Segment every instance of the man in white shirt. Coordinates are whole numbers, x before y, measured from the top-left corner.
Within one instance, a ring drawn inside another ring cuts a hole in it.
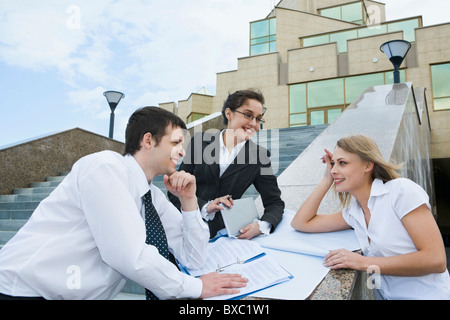
[[[182,120],[171,113],[157,107],[146,107],[136,111],[130,118],[126,131],[125,157],[108,150],[86,156],[75,163],[70,173],[48,198],[43,200],[24,227],[0,251],[0,298],[39,297],[46,299],[112,299],[119,293],[128,278],[148,289],[160,299],[187,298],[201,298],[238,292],[237,288],[245,286],[247,280],[238,275],[229,275],[213,273],[196,278],[184,274],[173,264],[161,255],[155,246],[146,244],[145,208],[142,197],[151,190],[152,202],[162,223],[170,252],[184,265],[190,268],[199,268],[204,264],[209,234],[208,226],[202,220],[197,204],[195,177],[188,173],[175,171],[178,159],[184,156],[183,141],[183,131],[186,127]],[[164,175],[164,186],[181,200],[181,214],[151,182],[158,175]]]

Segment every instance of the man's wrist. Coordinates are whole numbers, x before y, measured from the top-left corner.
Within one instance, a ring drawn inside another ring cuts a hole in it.
[[[195,197],[191,198],[184,198],[182,199],[180,198],[181,207],[182,211],[188,212],[197,210],[199,207],[198,208],[197,198]]]

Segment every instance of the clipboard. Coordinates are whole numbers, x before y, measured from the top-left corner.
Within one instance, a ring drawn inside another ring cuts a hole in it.
[[[229,237],[235,237],[239,235],[242,228],[254,222],[255,219],[259,219],[260,217],[256,207],[254,199],[251,197],[234,200],[234,204],[231,209],[225,206],[221,212],[224,223]]]

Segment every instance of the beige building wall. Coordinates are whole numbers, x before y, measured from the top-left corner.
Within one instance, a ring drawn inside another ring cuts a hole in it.
[[[288,51],[288,83],[292,84],[295,83],[337,77],[338,75],[338,62],[337,47],[336,43],[332,43],[328,44],[295,49]]]
[[[224,102],[229,94],[239,90],[252,88],[260,90],[263,94],[266,101],[265,105],[267,108],[266,114],[267,120],[263,127],[267,129],[284,127],[288,127],[288,86],[284,85],[278,85],[279,81],[279,53],[271,53],[262,55],[238,59],[238,70],[231,72],[221,73],[217,74],[217,84],[216,95],[214,99],[214,111],[221,111]]]
[[[370,73],[393,70],[393,66],[384,53],[380,49],[380,45],[388,41],[399,39],[403,39],[403,31],[398,32],[394,32],[381,35],[367,37],[350,40],[347,41],[347,46],[348,50],[347,54],[348,70],[348,75],[355,75],[365,73]],[[406,59],[405,59],[401,66],[402,69],[405,65]]]
[[[191,111],[193,112],[203,114],[209,114],[213,113],[213,96],[205,95],[196,93],[192,93],[188,100],[190,100],[192,105],[196,106],[194,107],[196,108]]]
[[[158,105],[159,107],[171,112],[175,114],[178,114],[177,106],[175,102],[167,102],[165,103],[161,103]]]
[[[184,100],[178,101],[178,115],[182,120],[186,122],[187,118],[192,111],[192,104],[190,100],[188,99],[189,100]]]
[[[213,100],[214,96],[207,95],[196,93],[192,93],[187,100],[182,100],[178,102],[178,115],[183,121],[187,122],[188,117],[192,113],[196,113],[208,115],[214,112],[213,107]]]
[[[276,42],[277,50],[280,54],[282,63],[287,61],[287,50],[300,47],[300,38],[311,35],[329,32],[340,29],[351,28],[358,25],[355,24],[303,12],[280,8],[276,8],[276,29],[277,27]]]
[[[444,110],[434,111],[433,106],[432,92],[431,71],[431,64],[450,62],[450,23],[443,24],[416,29],[416,39],[418,63],[419,67],[414,69],[408,70],[408,78],[411,78],[415,86],[423,86],[427,88],[426,94],[431,126],[431,158],[450,158],[450,110]]]

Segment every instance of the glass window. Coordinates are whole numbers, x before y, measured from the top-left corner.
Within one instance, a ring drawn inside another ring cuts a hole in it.
[[[361,2],[357,2],[359,3],[354,3],[342,6],[341,9],[342,15],[341,20],[357,23],[362,23],[363,18],[362,15],[362,9]]]
[[[310,108],[326,106],[339,105],[344,104],[343,78],[335,79],[320,81],[312,82],[308,83],[308,107]]]
[[[273,19],[269,19],[269,34],[271,35],[275,35],[276,33],[276,20],[274,17]]]
[[[327,123],[329,123],[329,124],[333,122],[339,117],[342,112],[340,108],[338,109],[331,109],[327,110]]]
[[[291,114],[290,117],[290,126],[298,124],[306,124],[307,122],[307,120],[306,113],[302,113],[300,114]]]
[[[450,97],[450,87],[449,83],[450,77],[450,63],[445,64],[435,65],[431,65],[432,81],[433,98],[446,97]]]
[[[415,31],[414,29],[419,27],[419,20],[417,19],[413,19],[411,20],[407,20],[398,22],[390,23],[387,24],[388,32],[401,31],[403,31],[403,39],[412,42],[416,41],[415,40]]]
[[[450,98],[435,98],[434,101],[434,110],[449,110],[450,108]]]
[[[251,45],[254,45],[262,43],[269,42],[269,37],[263,37],[259,38],[253,39],[251,41]]]
[[[384,77],[383,73],[376,73],[378,74],[373,74],[357,76],[349,77],[345,78],[345,104],[349,104],[359,97],[368,87],[379,85],[384,85]]]
[[[251,39],[256,38],[267,36],[269,35],[269,20],[261,20],[263,21],[259,21],[251,23]]]
[[[324,110],[319,110],[317,111],[311,111],[310,114],[310,125],[317,125],[324,124],[325,122],[324,114]]]
[[[290,85],[289,90],[289,102],[290,126],[298,123],[295,121],[305,121],[305,112],[308,113],[308,120],[310,125],[325,123],[331,123],[341,114],[341,110],[350,104],[364,92],[369,87],[393,83],[393,71],[333,79]],[[450,63],[432,66],[433,91],[434,109],[437,110],[450,109],[450,85],[446,85],[448,81],[445,79],[450,79]],[[405,70],[400,70],[400,78],[401,82],[406,82],[406,77]],[[446,87],[441,89],[441,85]]]
[[[363,15],[361,2],[356,2],[358,3],[354,3],[320,10],[320,13],[322,16],[351,22],[362,24],[363,22]]]
[[[299,84],[295,85],[291,85],[289,89],[289,101],[290,113],[295,113],[306,112],[306,84]]]
[[[446,63],[448,64],[432,65],[431,68],[432,86],[433,102],[434,110],[446,110],[450,109],[450,87],[449,83],[450,75],[450,63]]]
[[[358,37],[356,28],[353,30],[343,32],[333,33],[330,34],[330,42],[337,42],[337,46],[339,54],[340,53],[347,52],[347,40],[356,38]]]
[[[370,27],[362,28],[358,29],[358,37],[365,37],[387,33],[387,25],[375,25]]]
[[[384,73],[385,77],[385,84],[392,84],[394,83],[393,76],[393,72],[386,72]],[[400,82],[406,82],[406,75],[404,70],[401,70],[399,71],[400,75]]]
[[[303,41],[303,46],[305,47],[329,43],[329,34],[325,34],[325,35],[316,36],[314,37],[304,38]]]
[[[315,36],[307,37],[303,38],[303,47],[305,47],[327,43],[332,42],[337,42],[339,53],[347,52],[347,40],[390,32],[403,31],[404,35],[404,40],[415,42],[415,28],[419,28],[419,19],[413,19],[390,23],[377,26],[365,27],[357,28],[349,31],[337,32]]]
[[[277,42],[273,41],[269,43],[269,52],[276,52],[276,43]]]
[[[250,23],[250,55],[256,55],[263,54],[271,52],[276,52],[276,19],[274,18],[269,19]]]
[[[322,16],[341,20],[341,8],[339,7],[332,7],[334,8],[329,8],[320,10],[320,13]]]
[[[267,53],[269,52],[269,44],[267,43],[262,43],[264,44],[255,45],[251,46],[251,55],[255,55]]]

